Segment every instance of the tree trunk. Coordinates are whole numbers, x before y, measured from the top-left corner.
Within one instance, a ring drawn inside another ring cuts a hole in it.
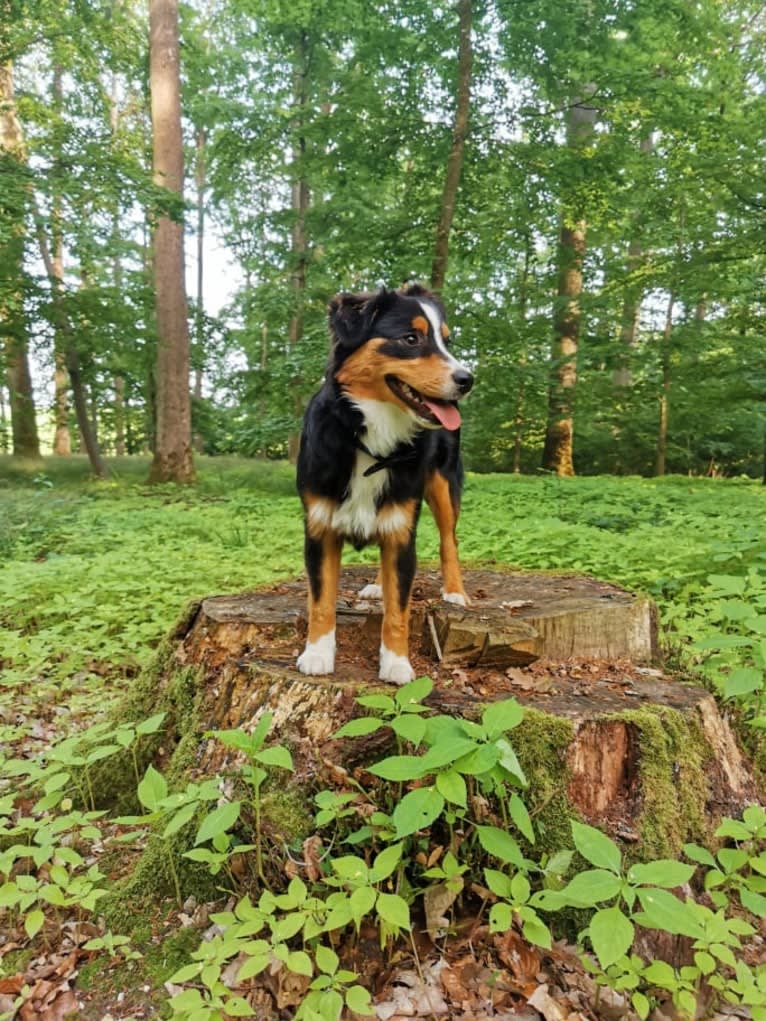
[[[0,452],[7,454],[9,450],[9,434],[7,412],[6,407],[5,384],[4,375],[0,375]]]
[[[261,378],[265,380],[265,375],[268,363],[268,324],[264,322],[261,328],[261,354],[259,366],[261,374]],[[261,423],[265,422],[266,412],[266,394],[265,389],[262,385],[259,401],[259,415]],[[261,432],[261,439],[260,454],[264,459],[267,457],[268,447],[266,440],[266,432]]]
[[[573,463],[573,423],[576,380],[576,361],[581,314],[579,299],[582,288],[582,263],[585,251],[585,224],[582,220],[576,227],[561,226],[558,259],[559,263],[558,296],[554,318],[555,339],[552,350],[553,363],[549,389],[548,416],[543,457],[543,468],[563,476],[575,475]]]
[[[560,231],[558,250],[558,277],[557,298],[554,310],[554,340],[552,348],[552,366],[549,390],[548,415],[542,467],[563,476],[574,476],[573,451],[574,404],[576,381],[576,360],[581,319],[582,268],[585,252],[586,222],[584,212],[579,208],[569,220],[569,213],[565,211]],[[575,157],[592,136],[598,108],[587,103],[587,96],[592,95],[595,87],[589,86],[585,91],[586,100],[576,100],[569,109],[567,123],[567,144]]]
[[[202,398],[202,386],[205,349],[204,322],[204,253],[205,219],[206,157],[205,153],[206,137],[204,129],[198,128],[195,135],[196,155],[195,175],[197,224],[196,236],[197,271],[196,276],[196,302],[194,372],[194,398],[198,403]],[[200,433],[196,432],[193,437],[194,450],[200,453],[204,453],[204,442]]]
[[[24,228],[25,202],[21,176],[26,159],[21,128],[15,108],[12,64],[8,61],[0,64],[0,158],[10,179],[15,174],[17,187],[0,190],[0,208],[9,224],[9,234],[0,263],[0,334],[9,394],[13,454],[20,457],[38,459],[40,455],[33,390],[28,355],[27,326],[23,297],[24,259]],[[0,5],[0,47],[4,42],[5,31],[1,26],[10,24],[10,4],[5,0]]]
[[[91,423],[89,415],[87,392],[82,377],[80,365],[80,357],[75,345],[70,343],[67,352],[67,367],[71,383],[77,421],[82,445],[85,449],[92,469],[97,478],[107,478],[108,472],[100,451],[98,445],[95,428]]]
[[[61,315],[54,315],[54,433],[53,454],[57,456],[69,456],[71,452],[71,438],[69,432],[68,376],[66,368],[66,339],[63,335],[60,323]],[[59,282],[64,280],[64,271],[62,209],[62,200],[60,182],[62,155],[60,145],[57,144],[54,163],[54,186],[51,225],[51,244],[54,276]],[[63,111],[63,94],[62,71],[61,66],[55,66],[53,76],[53,101],[54,115],[59,122]]]
[[[14,456],[33,459],[40,459],[40,452],[36,421],[34,398],[25,332],[27,327],[18,320],[14,326],[22,333],[7,333],[5,339],[6,372],[10,396],[10,405],[12,440],[12,451]],[[1,311],[5,319],[6,309]]]
[[[114,376],[114,391],[115,395],[114,406],[115,452],[116,456],[124,456],[126,453],[126,416],[125,393],[125,377],[119,374]]]
[[[155,440],[157,428],[157,414],[156,381],[154,369],[157,357],[157,335],[155,302],[147,299],[143,309],[147,325],[146,332],[146,351],[143,362],[144,394],[144,434],[142,448],[143,453],[153,453],[155,449]],[[150,215],[147,211],[143,226],[141,252],[142,273],[146,286],[147,295],[150,290],[153,272],[151,246],[151,232]]]
[[[108,476],[108,470],[99,450],[95,432],[89,421],[87,399],[80,366],[80,357],[76,342],[64,303],[63,282],[61,274],[63,267],[57,266],[52,255],[45,233],[43,220],[36,203],[34,193],[31,193],[32,205],[39,251],[51,289],[51,300],[56,331],[60,337],[65,353],[65,367],[71,383],[76,415],[81,441],[87,452],[93,473],[97,478],[104,479]]]
[[[436,232],[435,249],[431,272],[431,288],[437,292],[443,290],[448,262],[449,242],[461,175],[466,137],[468,133],[472,63],[473,56],[471,36],[472,14],[472,0],[458,0],[459,24],[458,78],[456,106],[452,137],[452,147],[448,158],[441,204],[440,216]]]
[[[306,218],[310,202],[310,192],[306,176],[305,158],[307,145],[304,133],[307,98],[306,85],[309,68],[309,45],[306,33],[301,31],[294,53],[293,82],[293,102],[295,113],[295,141],[293,147],[293,161],[295,168],[295,176],[292,187],[292,208],[294,217],[291,235],[291,250],[293,266],[291,277],[291,286],[293,294],[293,314],[288,325],[288,345],[294,350],[303,339],[308,249],[306,229]],[[301,391],[302,379],[298,373],[291,379],[292,403],[296,420],[301,417],[303,410]],[[291,463],[297,462],[300,432],[294,429],[288,436],[288,455]]]
[[[514,442],[512,464],[512,469],[515,474],[521,474],[521,460],[523,440],[526,388],[525,383],[525,377],[528,362],[525,333],[529,288],[529,277],[532,254],[532,241],[530,235],[526,233],[525,240],[524,262],[519,285],[519,315],[520,331],[524,337],[523,342],[523,349],[519,358],[519,381],[516,391],[516,407],[514,419]]]
[[[157,433],[149,481],[191,483],[195,478],[191,440],[191,405],[189,389],[190,355],[184,257],[184,225],[179,205],[177,221],[164,214],[157,218],[154,235],[154,276],[157,334],[156,384],[157,390]],[[183,195],[183,144],[181,126],[178,15],[177,0],[150,0],[150,79],[153,149],[153,176],[155,184],[181,200]]]
[[[633,386],[632,359],[637,339],[643,289],[643,284],[635,282],[632,278],[641,265],[644,253],[641,235],[642,231],[643,212],[637,210],[632,217],[632,226],[633,236],[629,242],[626,267],[628,279],[624,291],[617,359],[617,364],[613,374],[613,383],[615,387],[629,388]],[[653,147],[653,138],[651,134],[640,140],[640,153],[649,154]]]
[[[125,376],[119,371],[114,374],[113,382],[114,390],[114,411],[115,455],[124,456],[126,452],[125,425]],[[120,199],[115,197],[112,209],[112,275],[115,294],[118,303],[122,302],[123,277],[120,244]],[[112,77],[110,103],[110,122],[113,146],[117,146],[120,115],[118,101],[118,80],[116,74]]]
[[[668,301],[664,328],[661,343],[662,382],[659,400],[659,417],[656,452],[655,475],[660,476],[666,474],[666,455],[669,417],[669,397],[671,385],[671,356],[672,318],[675,301],[675,295],[671,292]]]
[[[54,418],[55,430],[52,451],[55,456],[71,456],[71,437],[69,425],[69,409],[68,392],[70,384],[66,366],[66,355],[64,349],[57,349],[54,354]]]

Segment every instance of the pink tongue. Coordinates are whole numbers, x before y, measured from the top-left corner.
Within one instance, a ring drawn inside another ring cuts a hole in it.
[[[423,397],[424,402],[439,421],[444,428],[450,431],[454,431],[461,427],[461,416],[458,410],[454,405],[434,402]]]

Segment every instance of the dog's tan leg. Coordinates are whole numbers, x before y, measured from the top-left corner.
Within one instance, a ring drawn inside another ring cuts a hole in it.
[[[409,660],[409,629],[410,599],[416,564],[414,527],[406,537],[391,535],[381,538],[381,571],[384,611],[380,652],[380,679],[396,684],[406,684],[414,678],[414,672]]]
[[[447,479],[436,470],[426,481],[425,497],[437,525],[440,536],[440,557],[443,582],[442,596],[446,601],[466,606],[469,602],[463,584],[462,575],[458,558],[456,530],[459,508],[452,500]]]
[[[333,673],[335,660],[335,627],[337,592],[343,540],[332,530],[325,530],[319,536],[310,534],[307,526],[305,545],[305,561],[309,581],[308,610],[309,621],[307,642],[304,652],[298,657],[297,666],[302,673],[309,675],[319,675]]]

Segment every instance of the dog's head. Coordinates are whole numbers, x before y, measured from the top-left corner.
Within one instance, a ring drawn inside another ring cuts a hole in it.
[[[332,338],[331,373],[345,394],[358,405],[368,401],[392,403],[411,416],[419,427],[457,429],[461,421],[456,402],[470,391],[473,384],[473,374],[449,352],[449,334],[443,306],[436,296],[418,284],[396,291],[382,290],[374,294],[339,294],[330,303],[329,318]]]

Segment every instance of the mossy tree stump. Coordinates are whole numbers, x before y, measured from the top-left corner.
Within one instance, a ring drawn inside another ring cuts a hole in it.
[[[641,857],[675,854],[684,840],[706,840],[722,815],[737,812],[758,794],[753,776],[729,727],[707,690],[668,678],[657,665],[657,615],[651,602],[608,584],[580,576],[468,571],[465,584],[472,603],[467,609],[440,601],[438,574],[429,571],[417,575],[413,601],[411,657],[417,674],[429,674],[435,681],[429,702],[435,710],[476,718],[485,703],[514,695],[528,710],[512,739],[531,784],[526,797],[544,848],[570,845],[568,820],[573,814],[606,828],[612,835],[639,846],[632,852]],[[309,809],[313,785],[332,775],[330,763],[351,770],[385,754],[385,730],[367,739],[336,741],[331,735],[359,710],[354,697],[369,690],[395,690],[377,680],[381,605],[358,598],[359,589],[374,580],[375,568],[353,567],[343,570],[338,605],[338,653],[334,677],[304,677],[294,667],[306,632],[305,581],[290,581],[258,592],[208,598],[191,608],[173,634],[154,672],[139,682],[131,700],[133,716],[169,708],[174,734],[163,742],[162,755],[172,774],[212,775],[224,773],[235,764],[235,753],[203,735],[210,729],[235,727],[251,729],[263,711],[274,713],[273,737],[291,747],[296,764],[295,785]]]

